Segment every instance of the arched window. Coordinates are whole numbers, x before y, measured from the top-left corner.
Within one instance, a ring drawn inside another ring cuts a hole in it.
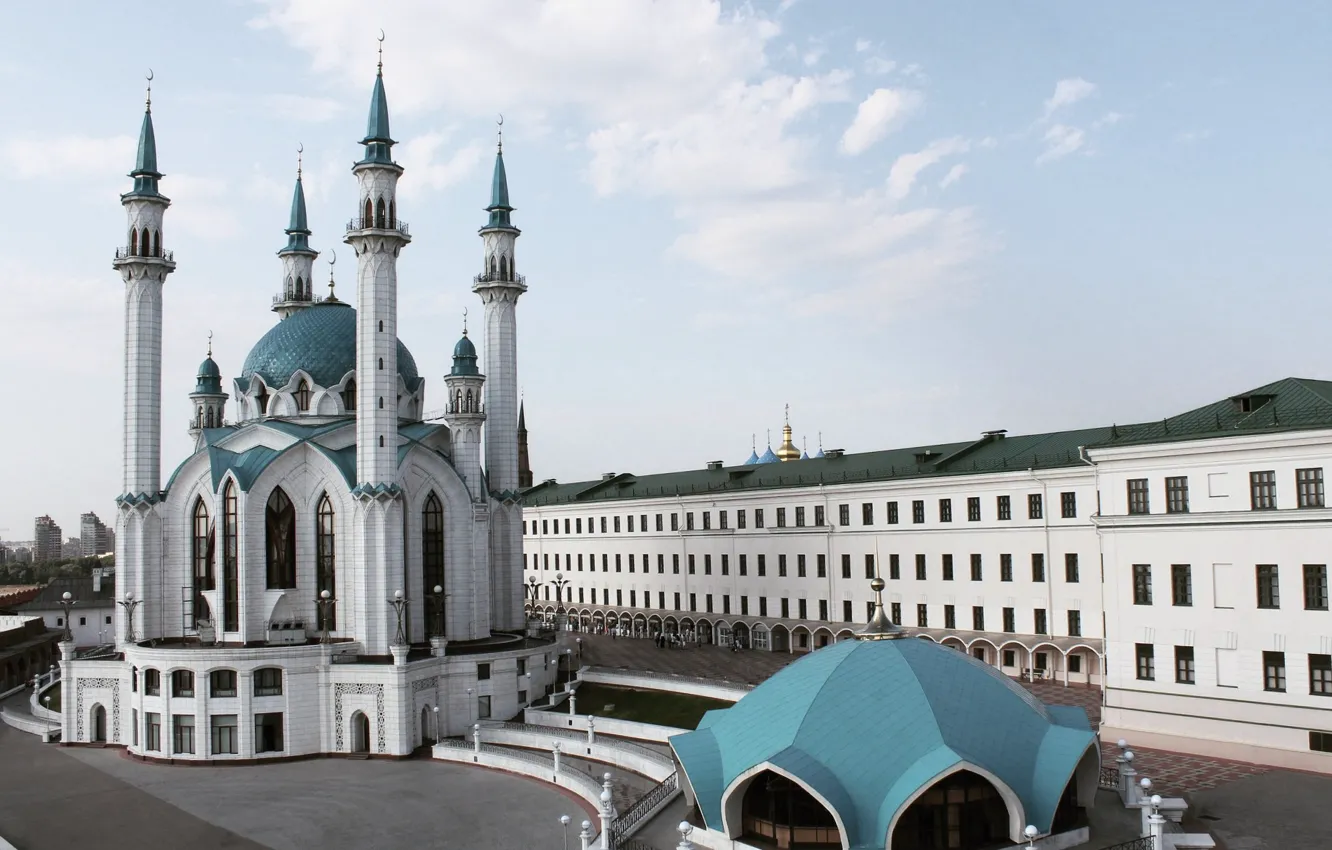
[[[131,229],[129,250],[130,256],[138,256],[138,233],[137,229]]]
[[[238,573],[238,515],[236,490],[234,480],[228,479],[223,492],[223,568],[224,598],[223,609],[224,631],[239,632]]]
[[[316,549],[317,579],[316,596],[321,596],[323,591],[327,590],[331,596],[336,596],[335,580],[335,534],[334,511],[329,496],[325,492],[318,505],[316,519]],[[317,628],[331,630],[336,629],[336,616],[333,606],[319,605]]]
[[[267,409],[269,396],[266,385],[261,384],[259,389],[255,397],[255,402],[257,409],[257,416],[262,417],[267,414]]]
[[[454,408],[455,413],[463,412],[463,394],[461,389],[456,390],[456,396]]]
[[[363,227],[367,228],[373,226],[373,209],[371,200],[367,197],[365,204]]]
[[[198,620],[208,618],[207,603],[202,592],[214,590],[213,553],[213,530],[210,523],[207,506],[203,498],[199,497],[195,502],[192,520],[192,542],[191,549],[193,568],[193,605],[189,620],[191,628],[197,629]]]
[[[203,421],[203,407],[202,405],[197,408],[196,413],[196,418],[195,427],[202,427]]]
[[[287,589],[296,587],[296,569],[295,510],[290,500],[281,488],[275,488],[268,499],[265,515],[265,528],[267,563],[266,585],[268,589]]]
[[[385,447],[385,438],[381,435],[378,439],[379,447],[381,448]]]
[[[285,288],[285,295],[286,299],[291,300],[294,296],[295,293],[293,280],[290,276],[287,277]]]
[[[396,200],[392,199],[389,203],[389,227],[392,228],[396,227]]]
[[[296,283],[295,294],[297,299],[304,299],[308,297],[304,280],[303,281],[303,276],[297,276]]]
[[[379,409],[383,409],[384,407],[384,402],[383,397],[379,397],[378,400],[378,405]]]
[[[501,256],[500,261],[500,276],[502,280],[509,280],[508,262],[507,257]]]
[[[422,511],[422,563],[423,599],[428,599],[436,586],[444,586],[444,516],[441,502],[433,491],[426,498]],[[440,620],[436,604],[427,604],[425,623],[428,636],[443,634],[444,623]]]
[[[916,799],[903,813],[894,829],[891,847],[896,850],[932,850],[936,847],[966,847],[995,846],[1006,842],[1010,829],[1008,810],[997,789],[983,777],[969,771],[963,770],[945,777]],[[948,824],[948,843],[941,844],[940,824]]]
[[[498,273],[498,267],[496,259],[494,255],[491,255],[489,263],[489,271],[492,277]]]
[[[144,227],[141,233],[141,239],[140,243],[141,253],[144,256],[151,256],[151,243],[148,228]]]
[[[158,257],[162,256],[160,242],[160,232],[156,230],[153,231],[152,246],[152,254],[154,257]]]
[[[382,333],[384,330],[384,324],[382,320],[381,319],[378,323],[378,331]]]
[[[354,411],[356,408],[356,397],[357,389],[355,379],[351,379],[347,381],[344,389],[341,394],[342,399],[345,411]]]
[[[206,428],[214,428],[214,410],[210,405],[206,412]]]
[[[779,846],[794,846],[799,835],[799,846],[813,848],[819,847],[838,848],[842,846],[840,834],[833,816],[822,804],[800,786],[783,776],[766,770],[753,779],[745,791],[742,803],[742,836],[775,840]],[[960,846],[946,842],[937,846],[948,847]]]
[[[384,362],[383,358],[379,358],[378,361],[378,369],[382,371],[384,368]]]
[[[466,404],[464,410],[469,413],[474,412],[473,405],[473,395],[471,389],[468,389],[466,393]]]
[[[375,216],[375,227],[380,228],[387,228],[387,222],[386,207],[382,196],[377,200]]]
[[[303,379],[298,383],[294,396],[298,410],[302,412],[308,411],[310,406],[311,394],[308,382]]]

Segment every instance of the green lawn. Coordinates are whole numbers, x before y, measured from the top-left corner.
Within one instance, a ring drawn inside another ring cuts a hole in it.
[[[728,708],[734,703],[714,699],[662,691],[633,689],[589,683],[577,687],[577,707],[578,713],[674,727],[693,730],[706,711]]]
[[[56,682],[53,686],[46,690],[41,696],[39,703],[44,707],[48,707],[52,711],[57,712],[61,711],[61,682]],[[50,696],[49,707],[44,700],[46,696]]]

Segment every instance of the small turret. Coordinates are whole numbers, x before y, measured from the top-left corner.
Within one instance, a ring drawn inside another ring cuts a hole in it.
[[[224,408],[228,396],[223,390],[220,370],[212,357],[211,335],[210,331],[207,357],[199,366],[195,390],[189,395],[194,413],[190,421],[189,432],[191,438],[197,439],[202,430],[224,426]]]
[[[486,495],[481,468],[481,445],[482,427],[486,419],[483,402],[483,392],[485,377],[477,368],[477,352],[467,333],[465,313],[463,335],[455,346],[453,354],[453,365],[445,380],[449,397],[446,419],[452,433],[452,454],[454,467],[463,479],[473,499],[482,500]]]
[[[308,246],[310,234],[302,176],[303,146],[298,148],[298,166],[288,226],[285,231],[288,237],[287,244],[278,252],[283,268],[283,280],[281,292],[273,298],[273,310],[284,319],[297,311],[314,303],[312,273],[314,260],[319,254]]]

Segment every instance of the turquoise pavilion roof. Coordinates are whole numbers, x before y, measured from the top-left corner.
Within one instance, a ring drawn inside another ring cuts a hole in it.
[[[307,208],[302,179],[298,170],[292,201],[289,224],[285,231],[289,238],[286,246],[278,252],[279,256],[291,253],[304,253],[317,257],[317,253],[310,248],[308,241],[311,232],[308,226]]]
[[[198,372],[195,393],[222,394],[220,369],[210,355],[200,365]]]
[[[476,364],[478,356],[474,345],[467,335],[467,331],[464,328],[463,335],[455,346],[453,353],[453,364],[450,374],[457,376],[476,376],[480,374]]]
[[[134,187],[123,197],[148,197],[165,199],[159,192],[158,181],[163,175],[158,171],[155,135],[149,102],[143,117],[134,170],[128,176],[134,178]]]
[[[892,819],[916,791],[955,766],[982,768],[1006,784],[1023,804],[1025,821],[1048,833],[1060,799],[1080,760],[1097,742],[1082,709],[1045,706],[1009,677],[964,653],[921,639],[908,637],[892,640],[844,641],[815,652],[779,672],[729,708],[707,713],[695,731],[670,738],[709,828],[722,829],[722,794],[742,773],[765,763],[791,774],[828,801],[845,826],[849,848],[884,848]]]
[[[324,301],[312,305],[283,319],[258,341],[245,360],[241,375],[242,382],[257,374],[271,387],[283,387],[298,369],[305,370],[319,386],[330,387],[339,383],[346,374],[356,368],[356,311],[344,302]],[[413,356],[399,339],[397,346],[398,372],[410,389],[415,390],[420,379]]]

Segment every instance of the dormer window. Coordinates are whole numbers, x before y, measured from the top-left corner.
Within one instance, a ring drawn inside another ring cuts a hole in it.
[[[304,412],[308,411],[310,403],[311,397],[309,384],[305,380],[301,380],[298,385],[294,394],[294,397],[299,411]]]
[[[1233,397],[1231,400],[1234,405],[1236,412],[1243,413],[1250,413],[1257,410],[1272,400],[1273,396],[1268,394],[1250,394]]]

